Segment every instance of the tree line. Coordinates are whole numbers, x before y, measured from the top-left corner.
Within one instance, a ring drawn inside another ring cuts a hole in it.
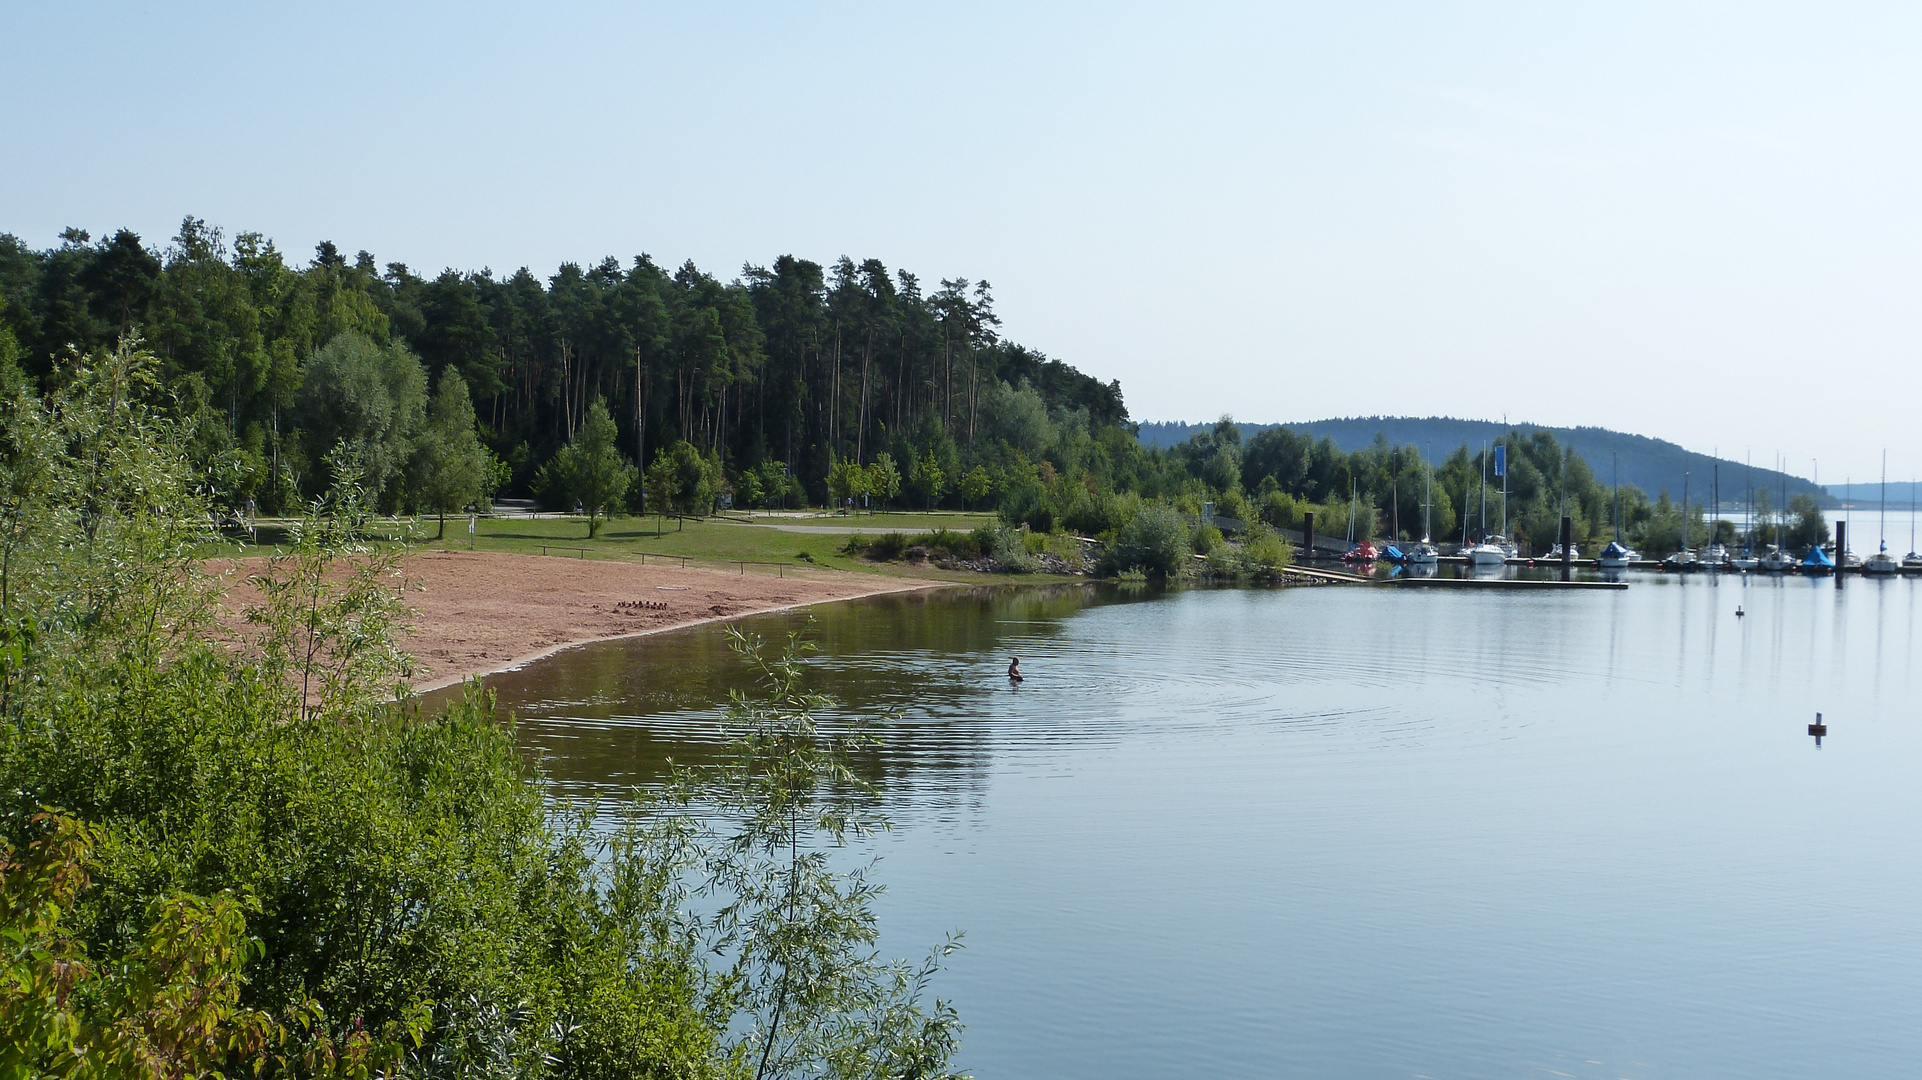
[[[1281,427],[1251,436],[1226,419],[1166,449],[1140,445],[1120,388],[1002,337],[988,282],[946,277],[933,286],[873,259],[822,264],[787,255],[724,280],[689,263],[669,272],[647,256],[561,266],[554,275],[446,270],[432,277],[324,242],[299,266],[256,232],[232,238],[191,216],[162,249],[123,229],[100,241],[73,229],[46,251],[0,235],[0,355],[42,391],[55,388],[61,356],[97,354],[132,336],[152,351],[204,477],[222,507],[289,514],[351,472],[381,510],[445,513],[494,494],[529,497],[590,516],[642,510],[702,515],[716,506],[905,506],[998,511],[1006,523],[1114,541],[1149,506],[1197,517],[1208,502],[1224,517],[1294,530],[1314,511],[1321,534],[1417,539],[1425,529],[1440,543],[1499,530],[1504,505],[1510,533],[1538,552],[1552,544],[1563,512],[1574,518],[1577,543],[1596,547],[1616,532],[1650,552],[1706,541],[1711,527],[1665,493],[1610,489],[1550,431],[1500,437],[1509,465],[1506,501],[1482,491],[1491,447],[1458,446],[1432,459],[1428,448],[1377,442],[1351,453]],[[1764,489],[1757,509],[1790,518],[1791,543],[1805,545],[1828,528],[1814,505],[1771,508]]]
[[[637,472],[608,509],[641,508],[653,467],[665,457],[705,482],[682,483],[679,504],[694,509],[697,495],[727,494],[752,504],[872,497],[868,467],[891,461],[899,484],[927,505],[981,504],[1007,486],[1007,472],[1034,465],[1050,426],[1067,423],[1118,446],[1128,435],[1120,388],[1001,337],[989,282],[947,277],[928,287],[913,273],[844,257],[827,266],[787,255],[724,280],[689,263],[670,270],[646,256],[561,266],[551,277],[448,269],[432,277],[324,242],[302,266],[257,232],[233,237],[192,216],[159,248],[124,228],[99,241],[71,228],[47,251],[0,235],[0,333],[28,376],[44,389],[68,350],[90,355],[134,334],[162,361],[162,377],[195,427],[196,455],[229,504],[286,513],[330,486],[349,458],[385,509],[433,509],[483,488],[565,504],[580,502],[579,462],[555,462],[592,425]],[[475,429],[479,449],[430,450],[463,423]]]

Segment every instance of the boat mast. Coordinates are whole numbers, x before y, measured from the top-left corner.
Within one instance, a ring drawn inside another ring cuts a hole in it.
[[[1778,539],[1777,543],[1778,551],[1782,551],[1785,540],[1785,532],[1787,517],[1786,472],[1785,467],[1780,469],[1779,473],[1781,480],[1781,505],[1778,510]]]
[[[1501,534],[1506,542],[1508,537],[1507,500],[1507,492],[1508,464],[1505,459],[1505,450],[1506,444],[1503,444],[1502,493],[1502,523]]]
[[[1879,513],[1879,551],[1885,553],[1886,549],[1886,447],[1883,452],[1879,499],[1880,504]]]
[[[1685,470],[1683,499],[1682,504],[1682,524],[1683,528],[1681,553],[1685,555],[1689,552],[1692,535],[1692,523],[1690,519],[1689,485],[1690,475],[1689,471]]]
[[[1428,457],[1424,460],[1425,476],[1424,513],[1424,534],[1422,540],[1423,545],[1431,544],[1432,481],[1433,477],[1432,458],[1432,442],[1429,446]]]
[[[1614,540],[1618,545],[1621,541],[1621,522],[1619,472],[1619,452],[1612,452],[1611,456],[1612,466],[1612,479],[1614,490]]]
[[[1705,546],[1714,546],[1717,542],[1717,519],[1719,512],[1719,447],[1716,447],[1712,470],[1712,493],[1711,504],[1706,515],[1708,522],[1708,535]]]
[[[1467,513],[1467,503],[1472,498],[1473,477],[1466,477],[1464,488],[1464,497],[1461,514],[1462,528],[1462,548],[1468,548],[1469,517]]]
[[[1483,453],[1481,457],[1480,510],[1480,533],[1481,539],[1484,543],[1487,537],[1486,530],[1486,503],[1489,444],[1485,441]]]

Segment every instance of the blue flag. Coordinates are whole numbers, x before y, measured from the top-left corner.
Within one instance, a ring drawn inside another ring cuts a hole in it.
[[[1498,444],[1494,451],[1494,475],[1498,477],[1505,477],[1505,445]]]

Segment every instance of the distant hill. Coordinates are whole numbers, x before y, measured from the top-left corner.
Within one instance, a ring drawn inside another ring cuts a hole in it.
[[[1475,447],[1514,431],[1524,434],[1546,429],[1581,456],[1602,483],[1610,484],[1612,454],[1619,463],[1621,483],[1637,485],[1652,496],[1664,490],[1679,499],[1687,471],[1691,501],[1707,497],[1715,464],[1720,460],[1723,503],[1732,505],[1742,498],[1744,463],[1692,452],[1667,441],[1595,427],[1564,428],[1435,417],[1387,417],[1375,416],[1281,424],[1239,423],[1244,440],[1265,429],[1284,426],[1317,439],[1329,437],[1345,452],[1365,448],[1381,433],[1393,444],[1430,447],[1439,459],[1464,443]],[[1833,495],[1806,479],[1756,465],[1752,473],[1755,484],[1766,484],[1778,503],[1784,482],[1790,495],[1807,493],[1826,505],[1835,505]],[[1167,447],[1187,440],[1193,433],[1211,428],[1213,423],[1175,422],[1139,423],[1139,442],[1150,447]]]
[[[1823,485],[1824,489],[1835,499],[1852,503],[1858,512],[1865,508],[1872,510],[1878,506],[1882,497],[1882,490],[1878,481]],[[1898,509],[1905,515],[1910,511],[1912,490],[1917,494],[1918,501],[1922,501],[1922,483],[1917,483],[1912,487],[1912,482],[1906,478],[1899,480],[1891,478],[1887,483],[1886,496],[1888,508],[1892,514]],[[1907,526],[1906,517],[1902,524],[1905,530]]]

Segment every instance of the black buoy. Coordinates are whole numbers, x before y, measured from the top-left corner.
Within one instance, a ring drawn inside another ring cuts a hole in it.
[[[1740,618],[1745,616],[1745,612],[1739,604],[1735,613],[1736,617]]]
[[[1816,739],[1816,744],[1819,748],[1821,738],[1828,733],[1827,726],[1822,719],[1822,714],[1818,712],[1814,723],[1808,725],[1808,734]]]

